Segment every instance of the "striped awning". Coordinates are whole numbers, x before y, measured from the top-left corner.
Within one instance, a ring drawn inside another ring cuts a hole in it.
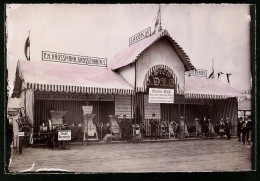
[[[107,68],[101,67],[92,67],[83,65],[79,65],[60,63],[49,62],[33,61],[23,61],[19,60],[17,66],[17,71],[18,77],[22,80],[24,88],[42,91],[65,92],[85,93],[104,94],[134,94],[134,90],[132,86],[125,81],[120,75]],[[15,84],[19,82],[18,80],[15,80]]]
[[[200,77],[194,76],[193,77],[185,76],[185,98],[205,99],[224,99],[232,97],[236,97],[240,98],[245,97],[244,95],[237,91],[227,84],[224,83],[217,79],[208,79],[204,77]]]

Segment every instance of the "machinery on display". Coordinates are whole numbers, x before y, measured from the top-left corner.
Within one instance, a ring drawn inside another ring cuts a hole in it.
[[[52,147],[55,149],[56,149],[59,145],[60,149],[65,149],[65,143],[68,142],[70,143],[71,137],[71,131],[70,127],[66,124],[64,124],[64,115],[68,112],[66,111],[57,111],[51,110],[50,113],[50,117],[47,122],[39,126],[39,135],[43,135],[41,136],[45,139],[47,146]]]

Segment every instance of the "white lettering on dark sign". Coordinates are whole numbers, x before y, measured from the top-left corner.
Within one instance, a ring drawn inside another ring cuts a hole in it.
[[[147,28],[144,30],[129,38],[129,46],[130,46],[135,43],[141,40],[146,38],[147,37],[151,36],[151,28],[149,28],[151,27]]]
[[[101,58],[84,56],[68,54],[59,53],[46,51],[42,51],[42,60],[45,61],[51,61],[56,62],[67,63],[83,65],[93,66],[106,67],[107,65],[107,59],[105,58]]]

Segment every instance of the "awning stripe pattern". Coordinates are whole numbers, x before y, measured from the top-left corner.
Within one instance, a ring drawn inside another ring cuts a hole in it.
[[[124,89],[120,89],[112,88],[114,89],[108,88],[89,87],[76,86],[64,85],[54,85],[46,84],[48,85],[43,84],[27,83],[27,89],[31,89],[35,90],[51,92],[59,92],[84,93],[104,94],[116,94],[131,95],[135,94],[134,90]],[[144,88],[140,89],[142,91],[143,89]]]
[[[207,79],[203,77],[190,77],[186,76],[185,79],[185,96],[186,98],[203,99],[225,99],[233,97],[244,97],[244,95],[239,92],[235,90],[230,86],[224,83],[217,79]]]

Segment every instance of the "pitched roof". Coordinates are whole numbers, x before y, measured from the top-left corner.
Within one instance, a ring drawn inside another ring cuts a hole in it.
[[[27,88],[32,88],[36,90],[48,90],[56,91],[56,89],[60,89],[71,92],[104,93],[118,93],[129,94],[133,92],[133,87],[129,84],[118,74],[107,68],[101,67],[92,67],[84,65],[79,65],[60,63],[49,62],[35,61],[25,61],[19,60],[17,66],[19,76],[24,82]],[[18,79],[16,82],[19,83]]]
[[[134,62],[141,56],[143,52],[159,40],[164,37],[165,37],[176,52],[179,57],[184,64],[186,70],[190,70],[195,69],[193,65],[191,63],[189,58],[182,48],[178,45],[176,41],[172,39],[167,30],[163,30],[163,31],[155,33],[155,34],[140,41],[123,50],[114,56],[110,61],[108,65],[112,70],[115,70],[130,64]]]
[[[208,79],[204,77],[190,76],[192,77],[186,76],[185,77],[185,97],[190,98],[219,98],[238,97],[244,97],[244,95],[234,89],[230,86],[224,83],[217,79]]]

